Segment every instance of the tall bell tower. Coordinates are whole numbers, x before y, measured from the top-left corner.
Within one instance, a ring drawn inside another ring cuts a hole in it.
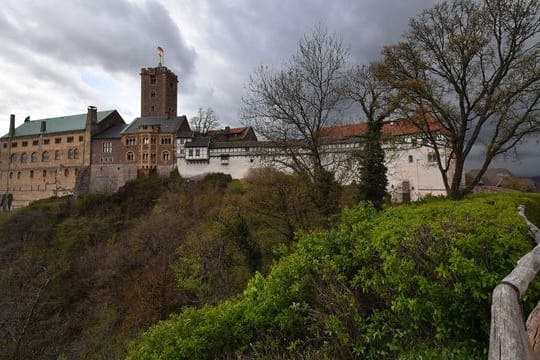
[[[176,74],[160,63],[158,67],[141,69],[141,117],[161,117],[172,118],[177,116],[177,89],[178,79]]]

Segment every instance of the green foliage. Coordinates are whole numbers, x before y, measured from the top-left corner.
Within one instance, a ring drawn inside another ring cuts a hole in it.
[[[343,213],[341,224],[334,230],[301,235],[294,251],[277,263],[267,277],[258,274],[252,278],[242,295],[217,306],[187,310],[151,328],[131,348],[129,359],[246,357],[269,358],[364,358],[368,359],[395,358],[409,359],[424,358],[456,359],[485,357],[488,342],[490,295],[494,287],[513,267],[516,260],[532,248],[525,224],[516,211],[517,203],[525,203],[537,213],[540,197],[504,194],[475,196],[459,202],[447,200],[432,200],[426,203],[390,208],[378,214],[371,206],[361,205]],[[539,296],[538,287],[533,286],[524,301],[527,308]]]
[[[360,171],[359,194],[359,199],[372,202],[376,209],[381,210],[387,193],[386,190],[388,183],[386,174],[387,170],[385,163],[385,153],[382,147],[382,121],[370,121],[368,124],[368,130],[365,139],[365,144],[360,157]]]

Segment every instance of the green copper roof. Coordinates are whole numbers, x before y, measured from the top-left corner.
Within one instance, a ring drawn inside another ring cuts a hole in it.
[[[73,131],[83,130],[85,129],[87,113],[73,115],[53,118],[34,120],[26,122],[16,127],[14,137],[19,137],[36,135],[40,135],[41,124],[42,120],[46,122],[46,130],[44,134],[48,134]],[[97,112],[97,122],[99,123],[105,119],[116,110],[109,110],[107,111],[103,111]],[[7,138],[10,134],[6,134],[1,138]]]

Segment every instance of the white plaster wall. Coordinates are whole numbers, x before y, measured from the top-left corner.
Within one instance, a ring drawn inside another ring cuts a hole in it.
[[[427,195],[446,195],[446,191],[436,162],[428,162],[428,153],[432,150],[426,147],[416,147],[411,145],[410,148],[403,148],[399,150],[388,151],[386,157],[387,161],[388,193],[392,196],[392,200],[396,202],[402,202],[402,182],[409,182],[410,196],[411,201],[416,201]],[[223,173],[231,175],[235,179],[246,178],[250,169],[269,165],[261,157],[254,154],[255,149],[250,149],[251,154],[242,154],[243,148],[235,153],[239,155],[229,155],[229,160],[227,165],[222,164],[221,156],[217,153],[210,153],[209,161],[189,161],[182,157],[177,158],[178,171],[182,177],[192,177],[212,173]],[[343,156],[337,156],[333,154],[336,166],[337,178],[346,183],[350,183],[355,179],[357,171],[357,165],[346,161],[347,156],[345,152]],[[225,153],[234,154],[235,152],[229,149],[222,152]],[[413,156],[413,161],[409,162],[409,155]]]
[[[182,177],[191,177],[211,173],[223,173],[231,175],[232,178],[239,179],[244,178],[247,176],[250,169],[262,166],[258,158],[253,156],[229,156],[228,163],[227,165],[222,164],[221,156],[211,156],[208,161],[191,161],[184,158],[177,158],[178,171]]]

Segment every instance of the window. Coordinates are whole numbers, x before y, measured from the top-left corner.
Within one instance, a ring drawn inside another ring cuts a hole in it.
[[[228,165],[229,163],[229,155],[221,155],[221,164],[224,165]]]
[[[143,143],[144,145],[148,145],[149,141],[148,137],[144,137],[143,139]]]
[[[413,156],[411,155],[408,156],[408,161],[409,163],[413,163]]]
[[[143,159],[144,161],[148,161],[148,157],[149,159],[148,155],[148,154],[149,153],[145,152],[143,154]]]
[[[7,148],[7,143],[4,143],[3,146],[5,148]],[[36,145],[37,145],[37,144],[36,143]]]
[[[13,175],[13,174],[11,171],[9,174],[9,178],[12,179]]]
[[[55,138],[55,144],[60,144],[61,142],[61,138]]]
[[[437,162],[437,158],[435,153],[434,152],[430,152],[429,154],[428,152],[428,161],[429,163],[433,163]]]
[[[28,159],[28,157],[26,153],[22,153],[20,158],[20,162],[23,163],[27,163]]]
[[[193,156],[193,151],[194,150],[190,149],[188,151],[188,156],[191,157]]]
[[[30,173],[30,178],[33,178],[34,176],[34,170],[31,170]]]
[[[17,154],[12,154],[10,158],[10,162],[12,163],[16,163],[17,161]]]
[[[31,155],[31,162],[36,162],[38,161],[38,157],[36,152],[33,152]]]
[[[154,145],[158,142],[156,142],[156,137],[154,136],[152,136],[151,139],[151,144]]]
[[[154,75],[150,75],[150,84],[156,84],[156,76]]]
[[[151,91],[150,95],[151,97],[155,97],[156,96],[156,92],[155,91]]]
[[[28,145],[28,141],[23,141],[22,144],[23,147],[27,147]]]
[[[195,152],[195,156],[198,157],[200,156],[200,149],[196,149]]]
[[[102,151],[105,153],[112,153],[112,142],[103,142],[102,145]]]
[[[129,151],[128,153],[127,151],[126,158],[129,161],[133,161],[135,160],[135,156],[133,152]]]
[[[136,145],[136,138],[132,137],[129,137],[128,139],[127,137],[125,142],[127,146]]]
[[[50,139],[44,139],[44,145],[48,145],[50,143]]]
[[[74,149],[73,152],[73,157],[74,159],[78,159],[79,157],[79,151],[78,149]]]
[[[46,177],[47,175],[47,171],[45,170],[43,170],[43,177]]]
[[[171,138],[169,137],[162,137],[161,140],[161,144],[164,145],[171,144]]]
[[[154,153],[151,153],[151,161],[155,162],[156,160],[156,153],[152,152]]]
[[[20,179],[21,174],[20,170],[18,173],[17,171],[17,179]]]
[[[55,160],[60,160],[61,156],[61,154],[59,150],[56,150],[55,153],[55,157],[54,155]]]
[[[67,138],[67,142],[69,143],[73,143],[74,139],[74,137],[72,136],[68,136]]]
[[[12,142],[11,146],[13,147],[11,148],[16,148],[18,144],[17,142]]]
[[[185,141],[185,139],[180,139],[180,144],[183,145]]]
[[[79,138],[79,142],[83,142],[84,140],[84,136],[80,135]]]
[[[170,153],[168,151],[164,151],[162,154],[162,159],[165,161],[169,161],[170,159]]]
[[[65,177],[69,176],[69,169],[66,168],[64,171],[64,175]]]
[[[46,150],[44,153],[43,151],[42,157],[42,161],[44,162],[48,162],[50,160],[50,156],[48,152]]]
[[[32,143],[33,146],[39,145],[39,140],[33,140]]]
[[[72,159],[74,158],[74,154],[73,149],[69,149],[68,152],[68,159]]]
[[[155,107],[153,106],[151,106],[151,112],[154,112],[155,111]]]

